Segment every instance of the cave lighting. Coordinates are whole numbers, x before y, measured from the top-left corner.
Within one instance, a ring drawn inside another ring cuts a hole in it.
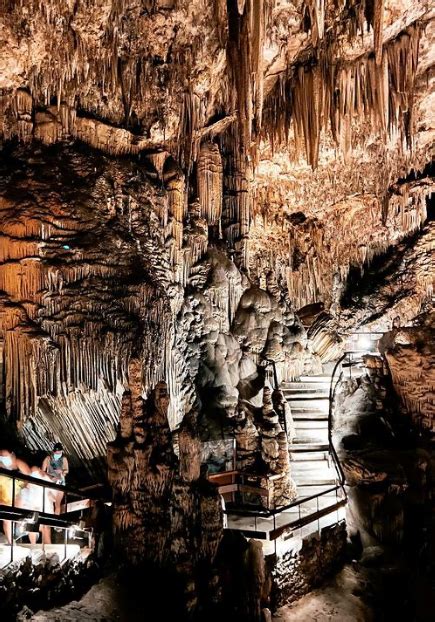
[[[370,336],[366,335],[362,334],[364,335],[359,335],[357,342],[357,346],[359,350],[366,351],[370,351],[372,347],[372,340]]]
[[[71,526],[68,530],[68,536],[73,539],[81,539],[85,538],[86,534],[84,527],[85,526],[84,521],[79,521],[79,523]]]

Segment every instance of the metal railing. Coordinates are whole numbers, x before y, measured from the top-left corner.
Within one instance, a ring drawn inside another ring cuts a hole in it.
[[[303,527],[317,522],[317,528],[320,532],[320,518],[337,511],[337,523],[339,519],[339,509],[347,504],[347,494],[345,488],[345,475],[333,442],[332,432],[333,424],[333,407],[337,386],[343,375],[343,368],[347,365],[350,378],[352,378],[352,366],[361,363],[361,355],[369,353],[365,348],[352,350],[346,351],[335,364],[331,378],[329,392],[328,425],[328,449],[337,474],[337,485],[307,497],[300,498],[285,506],[279,506],[272,509],[245,507],[233,507],[224,510],[227,516],[240,516],[246,519],[252,518],[252,526],[246,523],[236,527],[228,527],[242,532],[247,536],[270,540],[275,540],[284,534],[290,537],[292,533]],[[261,497],[269,497],[269,490],[253,486],[247,486],[243,483],[242,474],[237,471],[231,471],[231,482],[217,488],[223,494],[237,492],[255,494]],[[272,366],[275,388],[279,388],[275,361],[269,359],[264,359],[265,367]],[[334,503],[321,508],[321,500],[329,496],[335,495]],[[304,515],[304,507],[314,501],[316,506],[314,510]],[[359,332],[352,335],[384,335],[380,332]],[[284,516],[292,510],[296,510],[297,517],[290,517],[287,521]],[[265,529],[265,523],[260,521],[269,521],[272,519],[273,524],[271,529]],[[212,478],[218,480],[220,476],[226,476],[224,472]],[[336,377],[339,368],[342,372]]]
[[[347,503],[346,493],[341,483],[309,496],[297,499],[288,504],[278,506],[274,503],[274,508],[257,507],[242,505],[238,503],[224,511],[227,516],[239,516],[245,519],[252,519],[252,523],[245,522],[237,526],[227,527],[231,529],[235,529],[250,537],[268,540],[275,540],[283,534],[290,534],[312,523],[317,523],[317,528],[320,532],[320,518],[336,511],[338,520],[338,510]],[[257,496],[270,502],[270,490],[250,483],[246,484],[244,480],[244,474],[237,471],[232,471],[210,475],[208,479],[216,484],[220,495],[231,495],[231,502],[235,503],[234,494],[239,493]],[[321,500],[333,495],[332,502],[325,507],[321,507]],[[307,507],[315,500],[315,508]],[[291,514],[294,509],[297,516],[285,516]]]
[[[91,504],[86,502],[90,495],[79,490],[27,475],[19,471],[0,468],[0,478],[7,478],[11,480],[12,489],[11,494],[11,504],[0,504],[0,520],[11,522],[10,560],[0,567],[4,568],[14,561],[14,549],[17,539],[14,534],[16,525],[33,523],[38,526],[60,529],[64,531],[63,545],[64,555],[62,562],[67,558],[68,534],[69,529],[76,527],[76,521],[61,518],[62,514],[66,515],[70,513],[79,511],[78,504],[83,508]],[[38,509],[35,509],[36,503],[33,508],[26,507],[25,503],[17,505],[17,482],[22,482],[41,488],[41,505],[38,501]],[[49,511],[46,507],[46,489],[60,491],[64,493],[63,507],[65,511],[60,514]],[[79,504],[75,502],[68,504],[68,498],[80,498],[83,503]],[[42,540],[42,551],[47,544]]]
[[[328,444],[330,453],[333,459],[334,466],[337,472],[341,486],[344,486],[345,482],[345,476],[337,453],[334,445],[332,436],[333,420],[333,407],[336,389],[342,375],[341,373],[334,386],[334,380],[337,369],[341,366],[342,362],[348,357],[348,353],[345,353],[337,362],[334,367],[331,378],[329,394],[328,421]]]
[[[330,451],[341,485],[344,486],[345,482],[345,476],[337,453],[334,445],[332,436],[333,420],[333,408],[335,397],[337,387],[343,376],[343,369],[346,365],[349,372],[349,378],[352,379],[352,366],[361,364],[361,357],[371,353],[363,347],[359,349],[346,351],[337,361],[333,369],[330,383],[329,398],[328,421],[328,442]],[[342,336],[367,335],[371,337],[372,342],[376,341],[375,335],[383,336],[384,333],[377,331],[370,332],[368,331],[357,331],[353,333],[338,333]],[[341,367],[341,372],[335,381],[337,371]],[[354,358],[356,354],[359,358]]]
[[[307,497],[296,500],[288,505],[276,507],[272,509],[240,507],[235,507],[225,510],[226,515],[253,517],[253,529],[241,526],[237,529],[249,536],[271,540],[277,538],[281,535],[297,530],[316,521],[320,531],[320,518],[337,510],[337,522],[339,508],[347,504],[347,494],[345,488],[345,475],[332,439],[333,409],[336,389],[344,371],[336,378],[337,371],[347,361],[350,377],[352,377],[352,366],[361,363],[360,359],[355,359],[354,355],[368,354],[365,349],[356,349],[351,351],[346,351],[335,364],[331,378],[329,391],[328,424],[328,447],[337,475],[338,485]],[[247,487],[234,479],[231,484],[219,487],[221,493],[248,492],[265,498],[270,492],[260,487],[256,488],[251,486]],[[292,510],[297,508],[298,516],[278,526],[276,522],[276,517]],[[272,366],[275,388],[278,388],[278,380],[275,361],[269,359],[264,359],[265,367]],[[335,493],[335,503],[320,509],[320,499]],[[259,529],[259,521],[273,518],[273,528],[267,531]],[[317,502],[315,511],[303,516],[303,506],[313,501]],[[381,335],[384,333],[360,332],[352,334],[371,335]],[[241,476],[239,472],[233,471],[234,476]]]

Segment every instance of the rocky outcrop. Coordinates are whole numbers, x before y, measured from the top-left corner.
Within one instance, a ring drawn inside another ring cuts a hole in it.
[[[169,592],[176,590],[176,584],[170,581],[179,581],[183,591],[183,609],[193,614],[198,610],[199,582],[207,580],[200,573],[208,573],[210,583],[213,579],[212,566],[222,534],[222,509],[217,489],[199,476],[199,472],[186,467],[186,449],[193,448],[186,445],[186,429],[181,436],[180,449],[182,460],[179,467],[173,449],[168,420],[169,397],[164,383],[158,383],[146,402],[141,395],[141,363],[133,360],[129,370],[129,391],[123,395],[119,430],[117,438],[109,445],[108,456],[109,482],[113,490],[113,522],[116,548],[123,562],[138,567],[146,567],[151,574],[153,568],[167,573],[167,588]]]
[[[185,610],[202,612],[203,592],[217,593],[213,565],[221,534],[222,514],[218,497],[201,474],[202,442],[222,445],[236,437],[236,461],[245,474],[271,492],[268,505],[284,504],[295,496],[288,459],[288,443],[293,437],[291,417],[280,393],[268,391],[273,369],[279,382],[322,370],[319,363],[336,359],[344,341],[334,331],[378,320],[383,329],[398,314],[409,322],[432,304],[433,228],[429,218],[433,191],[434,11],[429,0],[374,1],[214,0],[99,0],[95,2],[4,2],[0,10],[0,140],[0,327],[2,420],[15,427],[30,450],[46,449],[60,439],[78,478],[104,480],[109,443],[109,478],[114,491],[114,521],[119,547],[128,550],[132,564],[145,564],[164,573],[173,567]],[[346,387],[342,432],[348,478],[357,490],[386,486],[380,493],[369,490],[366,531],[388,540],[392,530],[378,519],[386,507],[399,533],[402,525],[402,497],[408,482],[407,458],[401,454],[398,469],[376,444],[362,447],[373,431],[393,444],[390,411],[385,405],[384,369],[375,364],[369,377]],[[431,353],[419,337],[410,344],[394,343],[385,348],[393,378],[404,403],[427,428],[433,425],[433,401],[422,385]],[[394,276],[380,270],[384,283],[364,299],[362,311],[348,284],[355,274],[376,266],[375,257],[391,258]],[[260,615],[258,592],[265,572],[254,543],[242,555],[255,568],[254,615]],[[409,379],[402,370],[407,355],[414,365]]]
[[[80,597],[84,592],[100,576],[101,570],[94,560],[80,558],[68,559],[61,563],[57,554],[45,555],[41,552],[40,558],[37,564],[28,557],[5,570],[0,570],[0,612],[5,619],[28,619],[36,610],[60,605],[74,598]],[[25,605],[19,616],[16,615]]]
[[[7,151],[2,154],[2,202],[1,219],[2,247],[0,313],[0,328],[5,364],[5,396],[7,420],[17,426],[31,449],[48,449],[53,441],[61,439],[73,467],[102,478],[106,443],[114,438],[129,357],[135,352],[144,352],[143,384],[148,388],[162,374],[163,353],[171,321],[170,304],[162,286],[170,287],[170,270],[164,247],[164,235],[154,208],[166,210],[164,201],[151,186],[133,181],[139,170],[130,163],[118,163],[72,149],[55,147],[38,151]]]
[[[406,530],[412,515],[420,516],[430,497],[431,460],[430,453],[423,447],[416,446],[405,419],[400,412],[398,400],[394,393],[388,368],[381,357],[369,356],[366,360],[367,374],[358,379],[344,381],[338,388],[334,412],[334,435],[348,486],[349,504],[347,515],[347,523],[350,536],[365,548],[374,546],[393,547],[413,536]]]
[[[434,324],[435,318],[433,314],[423,318],[421,326],[397,328],[384,336],[380,343],[380,347],[386,358],[391,374],[394,387],[400,397],[405,408],[411,418],[413,425],[423,432],[435,433],[435,328]]]

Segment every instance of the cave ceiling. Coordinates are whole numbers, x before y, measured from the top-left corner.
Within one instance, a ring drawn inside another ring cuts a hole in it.
[[[57,434],[52,413],[71,413],[77,433],[63,434],[71,451],[90,463],[113,436],[130,356],[143,358],[146,389],[166,373],[171,396],[171,428],[197,403],[193,386],[203,357],[218,394],[224,384],[229,388],[222,399],[233,408],[237,384],[266,351],[290,365],[307,346],[293,311],[320,304],[336,328],[338,320],[349,328],[398,313],[410,321],[427,307],[433,292],[433,226],[425,225],[429,201],[434,191],[433,167],[435,128],[435,9],[431,0],[95,0],[65,1],[3,0],[0,6],[0,125],[1,151],[0,326],[5,360],[14,360],[13,371],[6,370],[5,403],[33,447],[43,446],[43,435]],[[348,284],[375,259],[396,252],[399,269],[385,270],[386,282],[363,296],[365,311]],[[215,381],[218,358],[225,358],[225,381]],[[255,322],[255,337],[242,335],[237,327]],[[99,433],[79,451],[80,434],[87,440],[98,427]],[[270,337],[271,325],[280,337]]]

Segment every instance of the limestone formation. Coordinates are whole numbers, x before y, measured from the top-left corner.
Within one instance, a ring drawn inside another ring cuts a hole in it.
[[[273,605],[260,591],[269,580],[258,546],[240,539],[238,560],[249,566],[242,601],[235,599],[218,563],[223,522],[221,502],[213,484],[205,477],[206,468],[236,467],[241,478],[268,491],[267,509],[288,504],[297,494],[290,475],[289,444],[298,443],[289,406],[279,385],[309,375],[326,373],[345,351],[348,331],[392,331],[382,340],[383,361],[365,358],[368,373],[337,391],[336,432],[349,481],[363,510],[364,534],[393,541],[392,527],[402,534],[404,488],[425,461],[395,447],[394,425],[427,444],[434,429],[433,326],[434,255],[435,11],[430,0],[83,0],[71,1],[3,0],[0,13],[0,434],[33,454],[62,441],[77,484],[111,482],[116,549],[172,581],[188,615],[206,618],[227,596],[238,614],[257,619]],[[381,522],[382,511],[391,516],[391,528]],[[395,455],[401,468],[390,466]]]
[[[236,420],[236,424],[234,432],[236,440],[236,445],[237,467],[243,472],[250,471],[255,472],[258,468],[258,464],[260,449],[260,441],[259,432],[250,415],[240,408]]]
[[[429,432],[435,432],[435,368],[434,313],[426,317],[422,325],[412,328],[397,328],[386,334],[381,341],[380,346],[385,355],[391,373],[394,386],[402,401],[414,425],[422,431]]]

